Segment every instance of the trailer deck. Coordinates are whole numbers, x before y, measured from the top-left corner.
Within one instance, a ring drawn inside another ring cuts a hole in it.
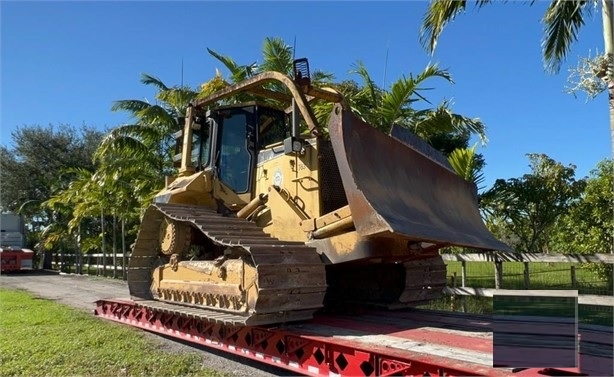
[[[579,368],[551,369],[515,369],[493,368],[491,319],[487,316],[415,309],[395,311],[366,310],[350,314],[328,313],[317,315],[313,320],[272,327],[232,326],[221,313],[219,320],[201,318],[198,310],[180,307],[156,301],[135,301],[121,299],[97,300],[95,314],[101,317],[193,343],[210,347],[290,370],[299,374],[315,376],[388,376],[392,375],[449,376],[508,376],[589,375]],[[596,359],[592,355],[591,364],[594,369]]]

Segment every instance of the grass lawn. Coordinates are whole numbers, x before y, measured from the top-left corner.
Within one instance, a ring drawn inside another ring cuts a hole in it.
[[[0,376],[188,376],[222,376],[222,374],[203,367],[201,359],[196,353],[173,354],[162,351],[155,343],[147,339],[141,331],[126,326],[105,321],[83,312],[42,299],[36,298],[22,291],[0,289]]]

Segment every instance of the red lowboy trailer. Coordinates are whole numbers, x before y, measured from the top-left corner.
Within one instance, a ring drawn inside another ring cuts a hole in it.
[[[205,346],[290,370],[298,374],[314,376],[518,376],[595,376],[610,375],[611,359],[580,353],[580,368],[549,368],[505,369],[492,367],[493,345],[490,316],[415,309],[395,311],[365,310],[350,314],[331,313],[318,315],[309,321],[266,327],[229,325],[225,314],[204,313],[200,310],[180,309],[175,306],[156,301],[138,301],[109,299],[97,301],[94,313],[101,317],[193,343]],[[591,331],[587,331],[583,344],[590,344]],[[599,340],[591,346],[599,348]]]

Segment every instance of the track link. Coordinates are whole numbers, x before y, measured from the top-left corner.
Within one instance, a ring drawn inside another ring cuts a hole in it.
[[[327,286],[325,268],[315,248],[306,246],[299,242],[287,242],[271,237],[254,224],[243,219],[232,217],[225,217],[209,208],[199,206],[155,203],[146,210],[131,256],[128,274],[128,283],[131,295],[138,305],[162,308],[178,313],[205,318],[234,325],[262,325],[311,319],[315,311],[322,307]],[[162,302],[152,294],[152,273],[156,267],[164,264],[160,253],[159,236],[160,225],[164,219],[170,219],[187,224],[196,229],[216,245],[241,250],[242,254],[251,256],[251,263],[256,269],[257,300],[239,311],[232,307],[220,307],[220,301],[228,300],[216,292],[199,292],[201,299],[196,302],[183,300]],[[207,305],[214,300],[215,306]]]

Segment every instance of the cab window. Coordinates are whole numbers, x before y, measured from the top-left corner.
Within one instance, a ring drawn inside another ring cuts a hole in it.
[[[285,114],[281,111],[263,108],[259,108],[258,124],[259,144],[261,149],[265,148],[268,145],[274,144],[282,141],[289,136],[289,131],[285,121]]]
[[[209,164],[210,152],[209,127],[208,123],[196,126],[199,128],[193,130],[192,139],[192,145],[191,158],[192,166],[194,166],[197,171],[201,171]]]
[[[247,148],[247,134],[246,130],[247,122],[247,115],[243,112],[235,112],[223,117],[221,132],[219,174],[220,179],[234,191],[237,193],[246,193],[249,189],[249,173],[251,162],[251,155]]]

